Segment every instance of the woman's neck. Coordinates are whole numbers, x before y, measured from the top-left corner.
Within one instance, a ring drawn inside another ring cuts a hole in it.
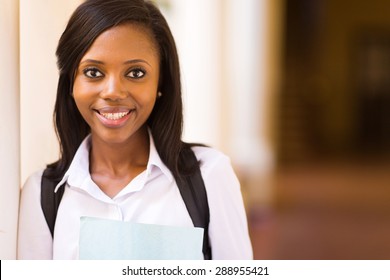
[[[148,161],[149,153],[149,137],[147,128],[145,127],[132,136],[124,143],[107,143],[100,138],[92,134],[90,157],[90,171],[91,175],[97,174],[112,177],[110,178],[125,177],[134,177],[145,169]]]

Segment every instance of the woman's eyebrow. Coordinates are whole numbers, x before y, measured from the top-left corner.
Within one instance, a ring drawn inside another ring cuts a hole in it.
[[[143,63],[148,64],[151,68],[151,66],[146,60],[140,59],[131,59],[133,60],[128,60],[123,63],[126,64],[130,64],[139,63]]]
[[[82,61],[81,60],[80,64],[90,63],[103,65],[104,63],[104,62],[97,60],[91,59],[87,59]]]
[[[151,66],[146,60],[140,59],[132,59],[124,62],[124,64],[129,64],[140,63],[144,63],[150,66],[151,68]],[[101,61],[93,59],[88,59],[81,61],[80,64],[90,63],[104,65],[105,63]]]

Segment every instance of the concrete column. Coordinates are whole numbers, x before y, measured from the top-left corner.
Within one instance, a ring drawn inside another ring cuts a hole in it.
[[[271,195],[267,177],[271,174],[275,162],[273,129],[275,101],[278,90],[278,84],[280,67],[283,9],[284,0],[227,0],[225,4],[224,35],[224,80],[223,84],[225,96],[228,100],[225,107],[224,119],[230,124],[225,129],[225,138],[227,142],[229,152],[239,172],[246,182],[251,203],[268,203]]]
[[[20,54],[21,66],[20,70],[21,76],[21,179],[24,183],[28,176],[37,170],[45,167],[45,165],[58,159],[59,153],[58,144],[53,125],[53,113],[58,77],[55,53],[58,41],[72,12],[83,1],[79,0],[53,1],[41,0],[20,0]]]
[[[0,219],[0,259],[16,259],[17,224],[20,180],[20,148],[19,135],[20,131],[19,120],[19,45],[19,1],[11,0],[0,0],[0,62],[0,103],[2,119],[0,123]]]
[[[171,0],[157,2],[168,3],[168,8],[163,10],[174,36],[178,50],[182,73],[183,102],[184,106],[184,130],[183,137],[185,141],[205,143],[218,148],[222,146],[220,134],[221,130],[220,122],[221,102],[221,53],[220,49],[221,39],[221,15],[220,10],[221,0]]]

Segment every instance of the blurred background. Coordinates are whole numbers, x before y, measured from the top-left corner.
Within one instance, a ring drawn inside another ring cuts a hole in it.
[[[182,69],[185,116],[185,140],[206,143],[229,155],[241,183],[255,259],[390,259],[390,16],[390,1],[377,0],[155,0],[168,20],[178,47]],[[0,122],[0,178],[4,183],[0,188],[0,258],[14,258],[17,208],[19,187],[30,174],[58,158],[58,147],[52,124],[52,114],[57,82],[55,50],[59,38],[71,13],[81,1],[0,0],[0,90],[0,101],[6,121]]]

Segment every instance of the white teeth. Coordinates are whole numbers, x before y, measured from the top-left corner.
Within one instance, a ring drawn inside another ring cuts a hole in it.
[[[129,112],[121,112],[119,113],[102,113],[100,114],[106,118],[106,119],[113,120],[117,120],[124,117],[124,116],[128,115]]]

